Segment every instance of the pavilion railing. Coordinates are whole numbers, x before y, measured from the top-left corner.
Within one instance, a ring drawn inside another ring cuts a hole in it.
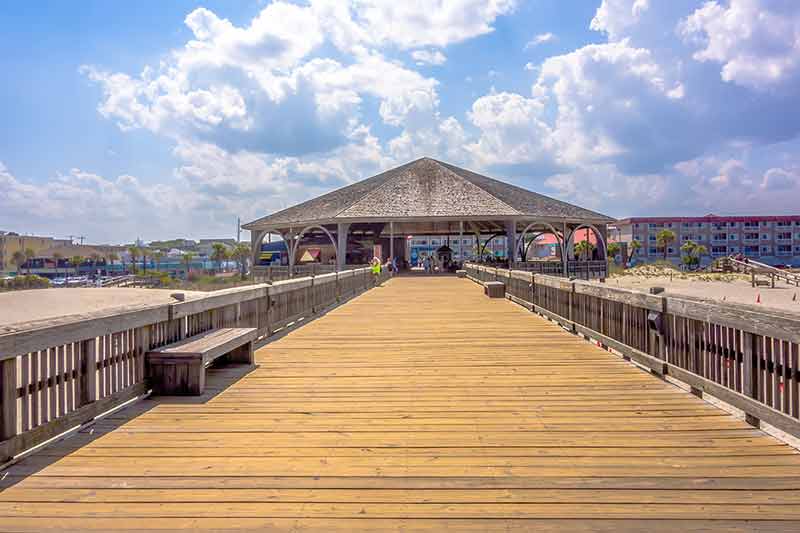
[[[500,281],[505,283],[507,298],[559,323],[567,329],[615,351],[658,374],[676,379],[690,386],[695,394],[707,393],[745,412],[749,422],[757,425],[760,420],[796,436],[800,436],[800,319],[797,314],[774,310],[755,309],[751,306],[696,299],[657,295],[515,270],[499,269],[468,263],[465,267],[469,278],[475,281]]]
[[[66,317],[22,324],[0,326],[0,464],[21,453],[88,422],[100,415],[148,392],[146,354],[151,349],[216,328],[227,327],[258,327],[259,340],[266,339],[281,329],[310,317],[324,309],[373,287],[374,280],[368,267],[346,271],[210,292],[202,297],[169,304]]]

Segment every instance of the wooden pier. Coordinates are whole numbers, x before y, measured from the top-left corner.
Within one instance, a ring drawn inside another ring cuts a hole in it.
[[[256,353],[257,367],[233,366],[210,370],[205,394],[200,397],[155,397],[138,402],[0,472],[0,527],[3,531],[63,529],[258,529],[304,531],[360,531],[364,530],[575,531],[797,531],[800,527],[800,456],[795,450],[710,404],[505,299],[488,299],[473,281],[451,277],[399,277],[373,289],[265,345]]]

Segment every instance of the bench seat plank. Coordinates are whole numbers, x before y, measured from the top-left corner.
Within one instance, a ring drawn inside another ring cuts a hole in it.
[[[212,330],[150,351],[148,356],[152,359],[160,359],[180,357],[203,357],[204,364],[210,362],[219,357],[246,343],[255,340],[257,333],[257,328],[222,328],[216,330]]]
[[[205,367],[218,358],[227,354],[229,362],[249,364],[253,364],[253,343],[257,336],[257,328],[221,328],[199,334],[162,347],[151,350],[147,353],[148,375],[155,394],[185,394],[198,395],[203,394],[205,386]]]

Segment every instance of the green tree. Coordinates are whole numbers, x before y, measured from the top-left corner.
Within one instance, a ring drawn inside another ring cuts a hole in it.
[[[112,266],[115,265],[116,261],[120,261],[120,257],[116,252],[111,252],[107,255],[107,259]]]
[[[247,264],[251,251],[250,247],[247,243],[239,242],[234,248],[231,253],[236,262],[242,279],[246,278],[245,277]]]
[[[160,271],[161,267],[161,262],[165,255],[163,251],[159,250],[156,250],[152,252],[152,257],[155,262],[156,266],[156,270]]]
[[[663,258],[666,262],[667,259],[669,245],[676,241],[676,237],[675,233],[671,230],[665,229],[661,229],[656,236],[656,240],[657,246],[663,249]]]
[[[191,264],[196,254],[193,252],[187,252],[182,255],[182,261],[185,267],[187,280],[191,271]]]
[[[628,258],[628,262],[630,262],[633,258],[636,253],[636,251],[640,249],[642,247],[641,243],[637,240],[633,240],[629,243],[630,253]]]
[[[698,244],[690,240],[684,243],[681,247],[681,250],[684,254],[682,258],[683,263],[691,267],[699,266],[702,256],[707,255],[708,251],[704,245]]]
[[[211,259],[217,263],[218,272],[222,272],[222,263],[226,258],[227,250],[224,244],[220,243],[213,243],[212,245],[213,251],[211,255]]]
[[[26,248],[24,252],[27,264],[28,275],[32,274],[31,273],[31,269],[32,261],[33,259],[36,255],[35,251],[31,248]]]
[[[89,255],[92,263],[92,270],[94,273],[97,269],[97,266],[101,259],[103,259],[103,255],[97,252],[94,252]]]
[[[18,275],[23,265],[26,263],[27,259],[24,251],[18,250],[13,253],[12,258],[12,262],[16,265],[17,269],[17,273]]]
[[[132,270],[135,275],[136,268],[136,262],[138,258],[139,258],[141,254],[141,249],[137,246],[133,245],[126,248],[131,258]]]
[[[78,273],[78,269],[81,264],[86,260],[81,256],[75,255],[77,256],[72,256],[69,261],[69,262],[76,270],[76,274]]]
[[[591,254],[594,249],[594,245],[587,240],[584,240],[577,243],[574,248],[575,252],[579,257],[582,256],[588,261],[591,256]]]
[[[63,258],[63,254],[62,254],[58,252],[54,252],[53,254],[53,258],[55,263],[56,274],[58,277],[59,271],[59,263]]]
[[[607,251],[609,258],[614,259],[621,251],[621,247],[620,243],[616,242],[608,243]]]
[[[142,264],[142,273],[146,275],[147,267],[147,261],[148,257],[152,257],[152,253],[150,249],[146,247],[141,247],[140,249]]]

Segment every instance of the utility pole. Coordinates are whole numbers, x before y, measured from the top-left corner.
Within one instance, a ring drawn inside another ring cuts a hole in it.
[[[241,230],[241,221],[240,217],[237,217],[237,240],[236,238],[237,244],[240,242]]]

